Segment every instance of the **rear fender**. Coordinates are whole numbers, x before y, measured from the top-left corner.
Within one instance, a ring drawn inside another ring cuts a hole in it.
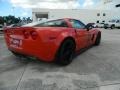
[[[97,29],[93,29],[95,30],[91,30],[91,32],[90,32],[92,36],[91,37],[93,43],[94,43],[97,37],[98,33],[100,33],[102,32]]]
[[[76,33],[70,32],[72,33],[66,32],[65,32],[61,34],[57,37],[56,42],[55,42],[58,47],[58,49],[59,49],[61,45],[64,41],[65,39],[70,38],[75,41],[74,42],[76,45],[75,34]]]

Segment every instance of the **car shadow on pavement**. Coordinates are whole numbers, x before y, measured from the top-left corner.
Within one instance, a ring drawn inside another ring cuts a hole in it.
[[[72,63],[74,64],[74,62],[72,62],[71,64],[68,65],[67,66],[62,66],[55,63],[55,62],[45,62],[40,60],[37,60],[37,59],[32,59],[32,58],[28,60],[30,65],[31,64],[32,65],[32,69],[35,70],[36,72],[55,72],[55,71],[64,71],[65,68],[70,67]],[[89,47],[88,48],[83,49],[77,52],[77,53],[75,53],[75,55],[73,56],[73,61],[76,60],[76,58],[89,49],[92,48],[92,46]],[[30,61],[29,60],[30,60]]]

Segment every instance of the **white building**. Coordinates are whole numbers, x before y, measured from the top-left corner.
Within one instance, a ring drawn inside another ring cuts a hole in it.
[[[56,18],[71,18],[78,19],[82,21],[87,24],[88,23],[104,22],[108,22],[110,20],[116,18],[114,19],[119,18],[120,20],[120,13],[119,11],[120,9],[116,8],[114,4],[118,4],[116,3],[112,4],[113,9],[114,8],[113,10],[108,9],[104,9],[110,7],[111,3],[113,3],[112,0],[102,0],[102,2],[100,3],[102,7],[99,7],[99,9],[44,9],[36,8],[32,9],[32,13],[33,21],[36,21],[41,19],[42,18],[49,18],[47,19]]]
[[[36,21],[42,18],[49,18],[47,19],[54,18],[71,18],[78,19],[84,22],[84,23],[88,23],[92,22],[90,23],[95,22],[93,23],[100,22],[104,22],[109,18],[107,17],[111,17],[111,12],[107,10],[94,10],[80,9],[41,9],[37,8],[39,9],[35,8],[37,9],[32,9],[33,21]]]

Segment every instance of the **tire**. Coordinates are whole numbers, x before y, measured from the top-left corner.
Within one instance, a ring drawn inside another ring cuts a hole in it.
[[[97,46],[100,44],[101,40],[101,32],[98,33],[98,34],[94,45]]]
[[[112,24],[111,29],[114,29],[115,27],[115,25],[113,25]]]
[[[104,27],[104,29],[107,29],[109,27]]]
[[[60,47],[58,51],[56,56],[56,60],[55,60],[58,65],[62,65],[63,66],[67,65],[71,63],[74,55],[75,49],[75,44],[73,40],[69,39],[68,39],[64,41],[63,42]]]

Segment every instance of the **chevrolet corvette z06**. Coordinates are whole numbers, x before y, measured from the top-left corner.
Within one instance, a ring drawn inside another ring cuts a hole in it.
[[[95,28],[90,28],[90,25],[86,25],[79,20],[70,18],[62,18],[64,19],[60,19],[41,21],[37,22],[28,24],[23,26],[19,27],[6,28],[4,31],[4,35],[7,47],[13,54],[18,55],[30,56],[35,57],[41,60],[49,62],[55,61],[56,62],[59,64],[63,65],[67,65],[71,63],[72,61],[73,54],[81,49],[88,47],[92,45],[99,45],[101,40],[101,31]]]

